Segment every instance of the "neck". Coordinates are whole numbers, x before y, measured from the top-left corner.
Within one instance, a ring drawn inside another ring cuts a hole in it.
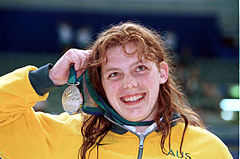
[[[136,126],[136,132],[143,133],[144,133],[149,126]]]

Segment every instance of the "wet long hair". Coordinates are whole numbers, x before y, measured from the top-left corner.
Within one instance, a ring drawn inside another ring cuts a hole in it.
[[[117,46],[121,46],[125,49],[126,44],[130,42],[136,42],[138,47],[137,51],[135,51],[140,61],[143,58],[156,63],[156,65],[160,70],[160,62],[165,61],[169,67],[169,76],[167,81],[163,84],[159,84],[158,106],[157,112],[155,115],[154,120],[162,137],[160,143],[161,149],[164,154],[168,154],[164,145],[167,138],[169,141],[169,150],[171,146],[170,138],[171,134],[171,120],[174,112],[179,113],[181,116],[180,122],[185,123],[180,148],[180,152],[182,149],[183,141],[187,126],[190,125],[205,127],[198,114],[191,109],[185,96],[182,92],[180,84],[178,84],[171,57],[165,46],[161,36],[153,30],[139,24],[129,22],[125,22],[111,27],[100,34],[91,48],[92,54],[89,60],[89,74],[91,82],[98,93],[103,97],[105,101],[108,101],[101,82],[101,67],[106,60],[106,53],[107,49]],[[81,159],[85,159],[91,152],[100,143],[111,127],[111,123],[101,115],[96,115],[92,116],[89,116],[85,119],[81,130],[83,138],[83,142],[79,151]],[[162,118],[164,122],[161,122],[160,118]]]

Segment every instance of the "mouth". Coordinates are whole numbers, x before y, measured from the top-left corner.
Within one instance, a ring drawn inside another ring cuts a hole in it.
[[[139,93],[137,94],[124,96],[120,98],[121,101],[127,104],[134,104],[138,103],[142,101],[146,95],[146,93]]]

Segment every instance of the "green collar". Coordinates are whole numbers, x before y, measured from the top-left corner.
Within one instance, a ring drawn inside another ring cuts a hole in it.
[[[122,135],[128,132],[129,130],[121,125],[120,125],[112,120],[110,116],[106,116],[105,114],[105,118],[106,118],[110,121],[112,125],[111,124],[111,128],[110,130],[115,133]],[[171,127],[172,127],[176,126],[179,121],[179,120],[181,117],[179,113],[174,112],[171,120]],[[157,132],[159,132],[159,129],[154,130]],[[160,122],[164,122],[164,120],[163,120]]]

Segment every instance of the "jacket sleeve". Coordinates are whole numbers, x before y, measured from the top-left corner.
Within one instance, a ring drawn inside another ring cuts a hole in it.
[[[27,110],[32,108],[36,103],[38,101],[44,101],[48,97],[48,93],[43,94],[44,90],[43,92],[40,88],[39,95],[33,87],[30,81],[29,76],[30,71],[38,70],[37,69],[37,68],[33,66],[28,66],[21,68],[14,71],[10,73],[0,77],[0,127],[10,123],[14,121],[19,118],[23,112]],[[34,80],[35,77],[33,75],[33,83],[38,83],[36,79]]]
[[[48,73],[49,65],[46,65],[38,69],[36,67],[30,66],[18,69],[13,72],[0,77],[0,158],[9,159],[51,159],[76,158],[73,156],[77,156],[80,145],[81,138],[80,129],[82,121],[82,117],[80,114],[70,115],[66,113],[62,113],[61,115],[52,115],[47,113],[35,112],[32,107],[38,101],[46,100],[50,88],[55,87],[48,77]]]

